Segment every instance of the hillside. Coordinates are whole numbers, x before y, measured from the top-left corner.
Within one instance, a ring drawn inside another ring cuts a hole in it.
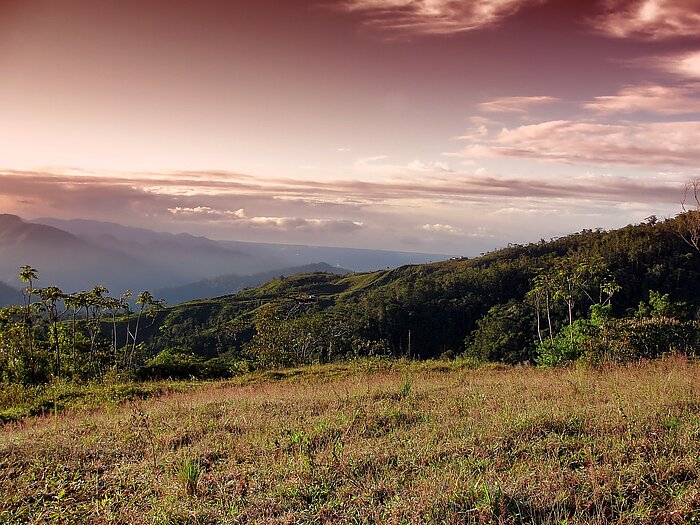
[[[396,269],[341,276],[321,273],[272,280],[264,285],[229,296],[178,305],[164,312],[148,333],[151,352],[177,347],[200,354],[212,354],[230,351],[240,352],[256,332],[254,324],[265,310],[264,305],[276,311],[277,318],[290,317],[307,322],[325,321],[327,330],[332,325],[345,335],[341,346],[339,339],[334,350],[341,355],[371,352],[429,357],[451,351],[458,353],[465,349],[465,338],[472,336],[491,308],[509,308],[516,312],[511,326],[503,328],[513,333],[513,346],[520,349],[519,355],[494,357],[513,362],[531,359],[536,336],[534,307],[526,298],[536,275],[543,270],[551,271],[565,257],[603,261],[607,274],[620,286],[611,301],[614,316],[623,316],[649,298],[650,290],[668,294],[673,301],[684,301],[687,315],[693,318],[700,303],[700,256],[677,235],[678,219],[659,222],[652,221],[611,231],[584,231],[555,240],[505,248],[474,259],[464,258],[429,264],[404,266]],[[576,316],[585,315],[591,302],[584,298],[576,303],[573,312]],[[556,312],[555,329],[564,325],[564,314],[561,304]]]
[[[211,298],[231,294],[247,288],[258,286],[276,277],[319,272],[324,272],[343,275],[351,272],[348,270],[331,266],[325,263],[319,263],[295,267],[278,269],[270,271],[248,275],[239,275],[235,274],[225,275],[180,286],[161,289],[155,292],[156,297],[163,300],[168,304],[176,304],[202,298]]]

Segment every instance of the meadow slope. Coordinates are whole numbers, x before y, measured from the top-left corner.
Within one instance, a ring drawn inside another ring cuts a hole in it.
[[[622,367],[551,369],[492,367],[473,369],[453,363],[362,362],[352,365],[318,367],[243,378],[235,382],[209,384],[201,388],[94,410],[75,410],[7,425],[0,435],[0,523],[122,523],[126,524],[301,523],[569,523],[696,523],[700,518],[700,365],[677,358]]]

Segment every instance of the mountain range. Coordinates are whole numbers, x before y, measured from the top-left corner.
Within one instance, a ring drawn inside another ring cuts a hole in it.
[[[165,290],[188,285],[187,298],[203,297],[219,291],[211,280],[224,275],[223,282],[235,283],[237,276],[243,276],[239,283],[252,282],[249,276],[269,272],[287,275],[294,273],[291,268],[324,262],[332,267],[358,271],[365,271],[444,259],[445,255],[374,250],[257,243],[234,241],[219,241],[184,233],[178,234],[165,233],[113,223],[79,219],[71,220],[44,218],[26,220],[14,215],[0,214],[0,281],[10,286],[8,290],[0,289],[0,301],[6,295],[11,298],[20,286],[17,276],[20,265],[29,264],[38,270],[41,286],[55,284],[68,291],[87,289],[102,283],[115,295],[127,290]],[[222,293],[229,293],[249,284],[233,284]],[[194,288],[202,285],[202,293],[198,294]]]

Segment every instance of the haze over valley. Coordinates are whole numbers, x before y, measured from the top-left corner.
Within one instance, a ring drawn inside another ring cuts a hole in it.
[[[4,285],[0,290],[0,303],[5,304],[17,302],[18,276],[20,265],[29,264],[38,269],[42,285],[55,284],[67,290],[87,290],[100,283],[118,295],[128,289],[132,291],[170,289],[165,295],[175,301],[231,293],[244,287],[262,283],[261,279],[320,269],[313,264],[325,263],[324,269],[341,271],[364,271],[445,259],[447,255],[293,245],[222,241],[186,234],[172,234],[96,221],[41,218],[30,221],[8,214],[0,215],[0,280]],[[229,286],[220,280],[218,285],[199,283],[200,292],[197,281],[212,280],[228,276]],[[171,288],[187,286],[189,291],[177,292]]]

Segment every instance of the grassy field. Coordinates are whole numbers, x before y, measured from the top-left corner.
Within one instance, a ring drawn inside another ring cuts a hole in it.
[[[676,358],[633,366],[603,369],[479,368],[439,363],[362,363],[341,367],[320,367],[241,378],[238,382],[219,383],[90,409],[55,412],[6,426],[0,435],[0,523],[122,523],[126,524],[303,523],[456,523],[700,523],[700,365]]]

